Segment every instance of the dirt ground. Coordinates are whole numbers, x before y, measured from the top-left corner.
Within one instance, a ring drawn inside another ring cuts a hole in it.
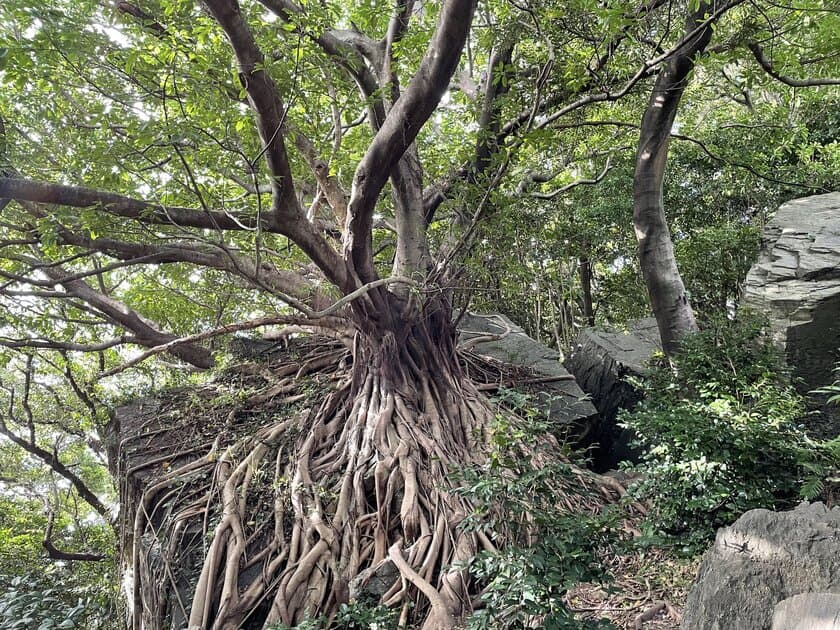
[[[701,557],[681,558],[661,549],[647,549],[607,559],[614,581],[606,585],[583,584],[572,589],[567,596],[568,605],[583,619],[608,619],[618,628],[636,630],[675,630],[679,628],[682,610]]]

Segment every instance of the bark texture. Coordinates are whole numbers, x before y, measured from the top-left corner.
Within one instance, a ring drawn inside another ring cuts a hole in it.
[[[690,12],[685,27],[685,43],[662,69],[656,79],[648,105],[643,116],[634,177],[634,226],[639,246],[639,259],[654,315],[657,321],[664,351],[670,356],[677,352],[680,338],[697,330],[697,324],[676,262],[671,235],[667,223],[663,200],[663,183],[671,132],[681,99],[686,87],[697,56],[703,52],[712,37],[712,23],[702,24],[712,9],[711,3],[701,2],[697,9]]]

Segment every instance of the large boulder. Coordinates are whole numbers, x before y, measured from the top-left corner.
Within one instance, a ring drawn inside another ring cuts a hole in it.
[[[617,426],[616,419],[619,410],[632,408],[643,396],[629,378],[644,376],[649,359],[662,348],[655,319],[645,318],[628,322],[627,331],[620,331],[596,328],[586,328],[579,335],[572,352],[563,364],[575,377],[578,384],[590,397],[599,413],[599,422],[592,433],[594,467],[599,471],[616,467],[620,461],[637,459],[629,445],[633,435]]]
[[[732,525],[719,530],[714,544],[704,555],[696,581],[688,596],[682,623],[683,630],[770,630],[776,605],[784,600],[803,593],[840,593],[840,508],[828,509],[821,503],[801,505],[792,511],[776,512],[761,509],[748,511]],[[779,610],[779,624],[787,614],[789,604]],[[780,624],[774,628],[789,628]]]
[[[465,313],[458,323],[459,339],[462,346],[468,346],[477,353],[498,361],[528,369],[534,376],[530,379],[533,390],[537,390],[548,414],[549,421],[557,427],[558,433],[569,435],[577,441],[587,441],[598,422],[598,411],[562,364],[562,357],[559,352],[529,337],[522,329],[502,314],[483,314]]]
[[[121,564],[133,588],[127,595],[142,619],[135,620],[157,630],[181,630],[188,625],[189,609],[181,605],[191,600],[204,558],[210,522],[192,518],[174,522],[171,517],[184,507],[184,501],[196,501],[190,481],[179,477],[175,486],[170,488],[167,474],[212,452],[222,453],[242,437],[257,434],[268,418],[291,412],[296,403],[278,401],[243,404],[243,391],[267,391],[281,377],[272,371],[278,360],[296,356],[307,339],[301,336],[280,342],[236,337],[228,349],[238,360],[208,384],[156,393],[153,397],[138,398],[116,409],[105,435],[112,474],[120,481],[120,513]],[[539,393],[559,431],[575,432],[586,429],[598,413],[562,366],[558,353],[527,337],[521,329],[502,316],[467,316],[461,323],[461,341],[472,343],[474,352],[520,367],[511,372]],[[376,596],[393,581],[394,565],[386,561],[355,579],[349,587],[355,597]],[[240,574],[240,588],[260,578],[260,563]],[[197,467],[192,474],[200,490],[209,468]],[[263,619],[272,603],[269,597],[253,619]],[[273,505],[274,488],[269,485],[264,505]],[[329,339],[309,339],[309,344],[331,344]],[[146,523],[136,530],[137,515]],[[205,498],[193,507],[201,511]],[[265,529],[263,535],[273,535],[272,529]]]
[[[840,191],[791,201],[781,206],[764,230],[762,250],[759,261],[749,270],[744,289],[744,304],[768,316],[773,338],[784,351],[796,375],[803,380],[803,389],[807,391],[832,382],[832,369],[839,358],[840,338]]]

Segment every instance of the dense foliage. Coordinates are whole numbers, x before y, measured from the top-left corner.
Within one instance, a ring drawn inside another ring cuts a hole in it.
[[[672,366],[665,364],[654,370],[645,386],[646,399],[635,410],[622,414],[625,425],[634,431],[644,455],[638,470],[645,476],[633,489],[634,496],[651,501],[650,534],[671,537],[692,551],[708,540],[718,526],[730,523],[746,510],[754,508],[786,508],[803,498],[812,500],[822,492],[825,478],[835,479],[840,468],[840,441],[819,443],[809,438],[803,400],[792,386],[780,356],[762,332],[761,320],[744,312],[734,321],[719,318],[710,322],[703,331],[686,339],[684,349]]]
[[[518,544],[479,553],[468,564],[469,571],[484,585],[480,609],[469,618],[468,627],[477,630],[491,630],[498,627],[523,628],[535,625],[552,630],[569,630],[598,627],[592,622],[579,622],[563,600],[569,589],[582,582],[602,582],[608,580],[601,558],[616,541],[614,517],[607,511],[600,510],[595,497],[578,496],[573,492],[575,471],[565,462],[541,467],[538,463],[555,442],[550,426],[533,407],[533,401],[517,392],[502,390],[497,398],[500,409],[493,427],[491,456],[482,468],[459,471],[467,481],[462,491],[475,499],[476,511],[464,521],[462,527],[484,531],[489,536],[509,528]]]

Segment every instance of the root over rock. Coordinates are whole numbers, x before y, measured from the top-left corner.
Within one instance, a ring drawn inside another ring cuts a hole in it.
[[[294,350],[265,365],[246,364],[228,372],[235,391],[251,388],[250,397],[209,395],[193,406],[191,430],[170,430],[167,441],[190,443],[182,448],[167,447],[141,480],[142,490],[123,488],[123,495],[136,497],[124,514],[133,516],[133,524],[124,523],[123,550],[132,580],[132,624],[135,629],[187,626],[191,629],[261,628],[276,621],[292,626],[311,616],[331,620],[340,606],[362,592],[375,593],[380,604],[398,610],[400,625],[430,629],[453,628],[470,612],[478,590],[460,564],[481,550],[507,544],[504,533],[465,531],[458,526],[474,509],[458,489],[460,477],[452,472],[483,463],[487,433],[497,411],[473,380],[478,376],[501,381],[498,366],[488,366],[473,356],[450,361],[436,351],[386,340],[373,346],[357,342],[352,350],[322,338],[297,339]],[[155,449],[153,436],[167,433],[151,423],[133,441]],[[123,472],[126,484],[138,483],[137,468]],[[581,472],[580,484],[597,485]]]

